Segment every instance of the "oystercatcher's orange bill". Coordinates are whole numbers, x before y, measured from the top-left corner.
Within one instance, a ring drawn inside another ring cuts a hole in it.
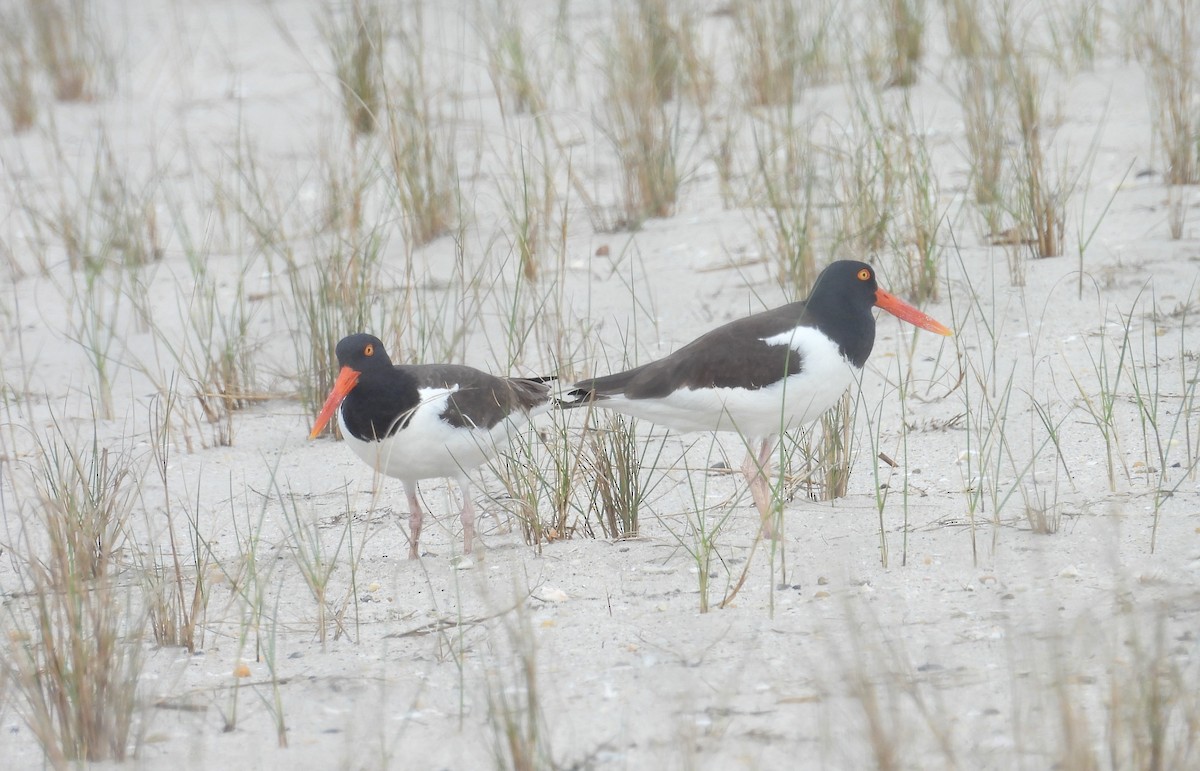
[[[939,334],[948,336],[953,334],[952,330],[942,324],[918,309],[897,297],[881,289],[877,289],[875,305],[881,308],[902,320],[919,327]]]
[[[314,439],[320,434],[336,411],[338,407],[356,384],[361,373],[349,367],[342,367],[336,380],[325,402],[320,411],[308,439]]]

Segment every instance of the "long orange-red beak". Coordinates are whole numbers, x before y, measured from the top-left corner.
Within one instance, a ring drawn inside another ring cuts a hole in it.
[[[315,439],[323,430],[341,403],[355,386],[360,375],[359,371],[343,366],[325,402],[320,411],[308,439]]]
[[[877,289],[875,305],[881,308],[902,320],[924,329],[943,335],[949,336],[953,334],[952,330],[903,300],[881,289]]]

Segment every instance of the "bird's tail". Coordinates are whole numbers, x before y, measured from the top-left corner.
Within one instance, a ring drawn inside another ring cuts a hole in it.
[[[561,393],[556,397],[554,407],[560,409],[570,409],[588,406],[595,402],[599,398],[593,389],[576,385]]]

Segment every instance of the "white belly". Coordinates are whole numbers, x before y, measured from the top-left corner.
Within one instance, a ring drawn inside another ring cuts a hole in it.
[[[440,477],[461,478],[509,446],[512,436],[529,421],[525,413],[517,412],[491,429],[452,426],[438,417],[444,411],[450,391],[446,389],[421,389],[421,405],[416,408],[408,424],[393,435],[377,441],[366,441],[356,438],[348,432],[339,409],[338,418],[345,442],[360,458],[379,473],[413,483],[421,479]]]
[[[802,356],[802,371],[763,388],[713,388],[683,389],[659,398],[633,399],[617,396],[597,402],[598,406],[648,420],[679,431],[736,431],[748,437],[765,437],[808,425],[834,405],[856,378],[855,368],[840,354],[835,343],[811,328],[802,327],[764,341],[773,344],[788,344]]]

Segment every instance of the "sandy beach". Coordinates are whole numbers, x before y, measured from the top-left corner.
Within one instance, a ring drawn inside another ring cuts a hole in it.
[[[21,131],[10,105],[0,133],[0,299],[3,415],[0,421],[0,755],[8,769],[71,766],[81,746],[99,768],[1011,769],[1194,768],[1200,757],[1200,175],[1200,69],[1177,9],[1200,31],[1199,3],[1016,3],[1009,18],[981,2],[787,3],[626,2],[253,3],[56,3],[83,92],[67,100],[44,54],[34,5],[15,3],[0,24],[26,41],[5,54],[4,104],[19,98],[23,49],[35,115]],[[335,437],[306,438],[334,374],[333,344],[350,331],[378,334],[397,362],[457,362],[504,375],[557,376],[563,384],[657,359],[719,324],[805,296],[818,269],[836,258],[870,261],[884,286],[955,330],[941,338],[878,312],[874,352],[839,412],[784,441],[772,489],[783,510],[780,538],[767,540],[738,468],[747,446],[738,434],[679,433],[582,409],[539,415],[510,451],[473,475],[482,549],[463,556],[457,487],[441,478],[420,483],[427,518],[420,560],[408,560],[408,514],[400,481],[378,477]],[[783,87],[763,73],[790,24],[800,34]],[[1170,115],[1190,119],[1192,139],[1171,151]],[[72,715],[103,713],[103,726],[71,727]],[[922,44],[900,57],[896,35],[905,30]]]

